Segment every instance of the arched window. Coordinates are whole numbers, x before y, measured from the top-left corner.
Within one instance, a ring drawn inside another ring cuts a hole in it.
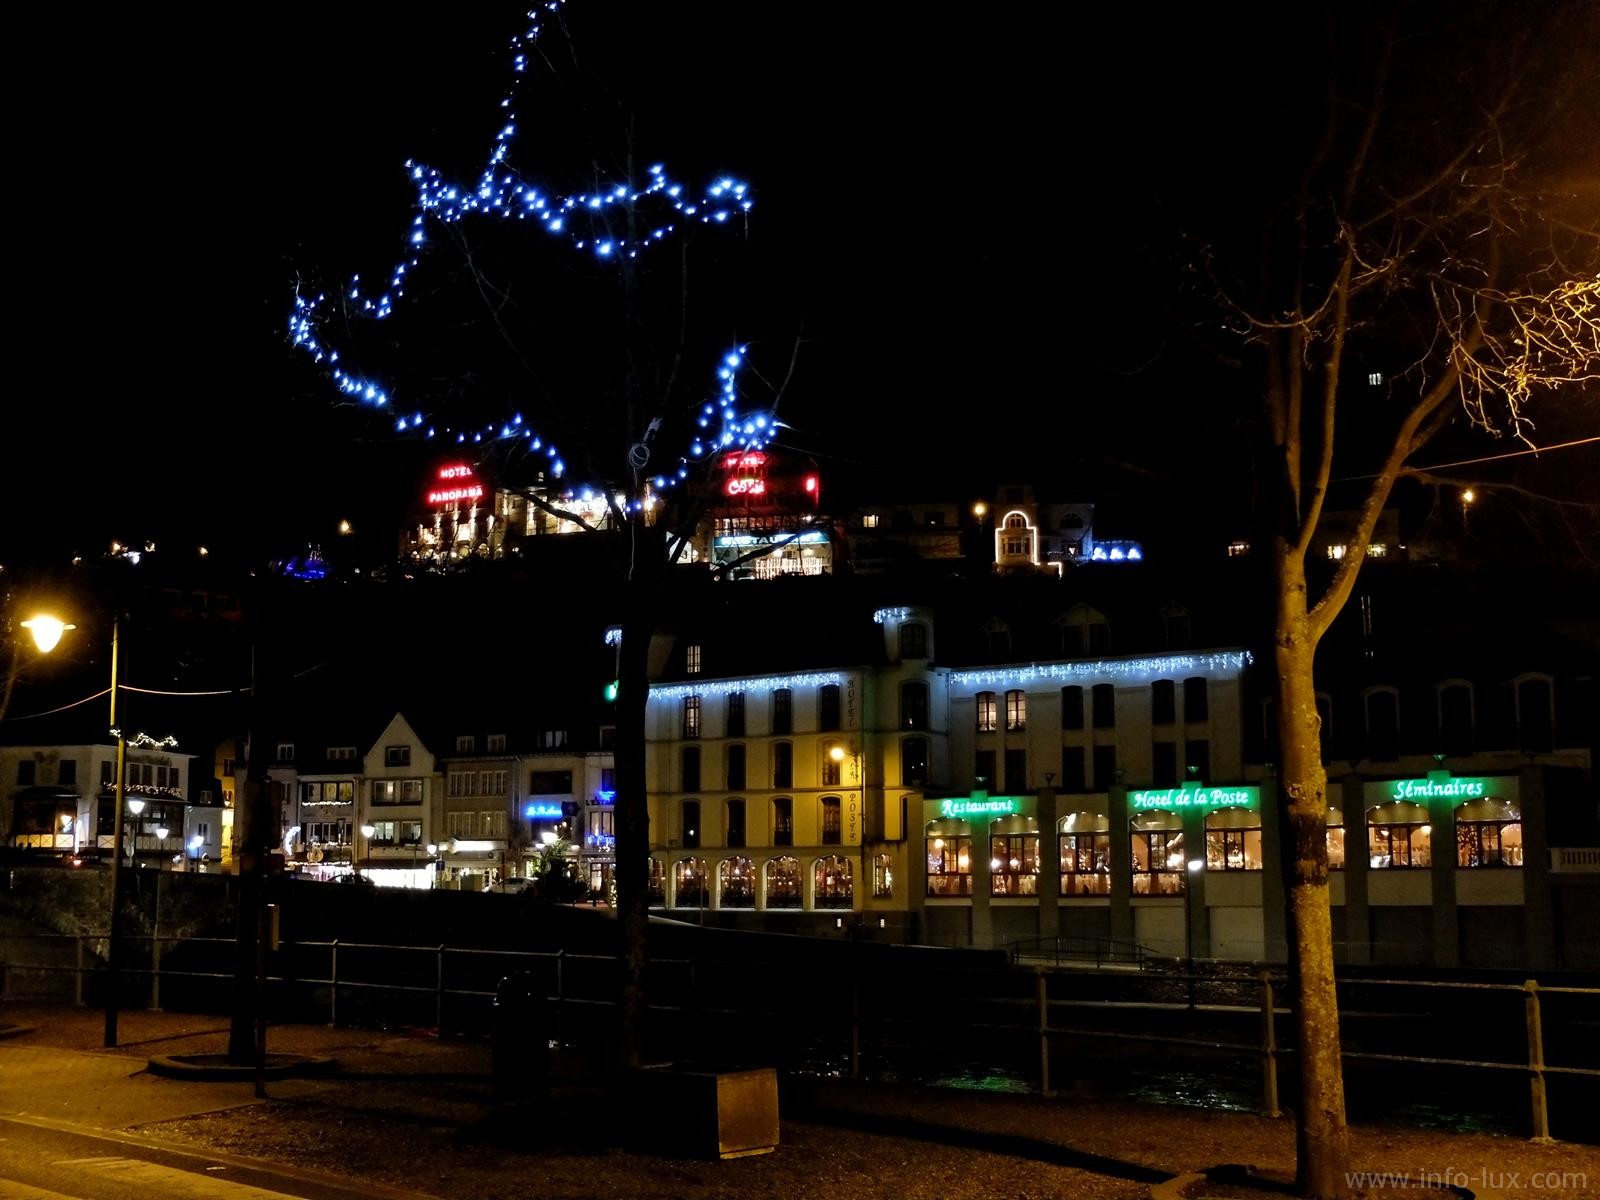
[[[1024,515],[1019,513],[1012,513],[1006,517],[1004,527],[1008,529],[1023,529],[1027,527],[1026,519]]]
[[[709,904],[707,867],[705,860],[692,857],[678,859],[674,864],[674,908],[704,908]]]
[[[1132,895],[1178,895],[1184,892],[1186,884],[1186,859],[1181,819],[1177,813],[1169,810],[1154,810],[1136,813],[1131,819]]]
[[[1240,807],[1228,807],[1208,813],[1206,817],[1206,864],[1209,871],[1247,871],[1263,869],[1262,850],[1262,829],[1259,813]]]
[[[1102,815],[1086,812],[1070,813],[1060,820],[1058,833],[1061,873],[1061,895],[1110,895],[1110,836],[1108,819]]]
[[[661,907],[665,905],[664,884],[664,872],[663,865],[660,859],[652,857],[649,861],[648,897],[648,906]]]
[[[841,729],[841,690],[838,684],[826,684],[819,689],[819,717],[818,730],[825,732]]]
[[[724,736],[731,737],[744,737],[746,730],[746,713],[745,694],[741,692],[728,693],[727,700]]]
[[[991,691],[977,692],[976,699],[976,731],[981,732],[993,732],[997,727],[997,712],[996,693]]]
[[[750,858],[730,857],[722,860],[719,864],[720,905],[724,908],[753,908],[755,901],[755,878]]]
[[[701,835],[700,820],[700,803],[696,800],[685,800],[682,804],[682,844],[687,848],[699,848]]]
[[[726,790],[732,791],[743,790],[746,786],[746,747],[742,744],[732,744],[726,747]]]
[[[1472,685],[1465,680],[1448,680],[1437,685],[1437,698],[1439,734],[1438,752],[1454,758],[1473,754],[1474,714],[1474,699]]]
[[[1013,689],[1006,692],[1006,727],[1008,731],[1021,731],[1026,729],[1027,721],[1027,703],[1025,693],[1019,689]]]
[[[1031,817],[1012,816],[992,822],[990,842],[991,895],[1012,897],[1038,895],[1039,839],[1037,821]]]
[[[820,800],[821,814],[821,845],[841,845],[841,802],[838,796],[826,796]]]
[[[772,787],[785,789],[793,787],[793,744],[789,742],[777,742],[772,744]]]
[[[998,618],[992,618],[982,626],[982,631],[986,638],[989,656],[993,659],[1004,659],[1009,657],[1011,652],[1011,634],[1006,622]]]
[[[803,905],[799,861],[791,856],[781,856],[770,860],[765,864],[766,888],[765,908],[772,909],[799,908]]]
[[[1326,843],[1329,869],[1344,869],[1346,862],[1346,849],[1344,819],[1341,810],[1330,806],[1326,818]]]
[[[1176,722],[1176,684],[1174,680],[1162,679],[1153,682],[1151,686],[1152,722],[1157,725],[1170,725]]]
[[[1061,688],[1061,728],[1065,731],[1075,731],[1084,729],[1085,712],[1083,687],[1073,685]]]
[[[793,846],[793,799],[788,797],[777,797],[772,800],[773,811],[772,837],[774,846]]]
[[[929,695],[927,683],[919,681],[906,681],[901,684],[900,693],[900,704],[901,728],[909,730],[927,730],[929,722]]]
[[[1547,676],[1525,676],[1516,681],[1515,694],[1519,749],[1525,753],[1548,753],[1553,750],[1554,736],[1554,704],[1552,680]]]
[[[888,854],[879,854],[873,857],[873,898],[878,899],[893,899],[893,857]]]
[[[1398,759],[1400,722],[1398,690],[1389,686],[1368,688],[1364,695],[1368,746],[1368,757],[1375,761],[1390,762]]]
[[[820,745],[821,758],[819,776],[822,787],[841,787],[844,760],[847,756],[841,743],[828,740]]]
[[[730,799],[726,802],[725,815],[725,846],[732,848],[740,848],[747,845],[746,813],[746,802],[742,799]]]
[[[1501,866],[1520,867],[1524,865],[1523,830],[1520,809],[1508,801],[1492,798],[1485,798],[1466,803],[1456,809],[1455,820],[1458,866],[1464,868],[1493,867]]]
[[[900,656],[902,660],[927,658],[928,654],[927,645],[927,626],[919,622],[908,622],[901,625],[899,634]]]
[[[925,836],[927,867],[927,895],[933,897],[969,897],[973,893],[970,856],[971,830],[967,822],[949,821],[935,821],[926,826]]]
[[[814,878],[813,907],[817,909],[847,909],[853,906],[852,864],[849,859],[838,856],[826,856],[815,861],[814,868]]]
[[[684,739],[696,739],[700,737],[701,723],[701,698],[695,695],[685,697],[682,721],[682,735]]]
[[[901,785],[906,786],[925,786],[928,780],[929,739],[922,737],[906,737],[901,740]]]
[[[701,767],[700,749],[696,747],[683,748],[681,760],[680,790],[686,792],[699,791],[701,786]]]
[[[1368,810],[1369,866],[1374,869],[1429,867],[1431,863],[1431,825],[1428,811],[1425,806],[1405,801],[1393,801]]]

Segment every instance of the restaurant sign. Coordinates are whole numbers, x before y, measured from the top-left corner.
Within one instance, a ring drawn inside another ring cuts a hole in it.
[[[955,799],[946,799],[940,802],[940,816],[947,818],[964,818],[970,816],[992,816],[1013,815],[1019,812],[1019,803],[1017,797],[996,797],[978,796],[973,798]]]
[[[1173,788],[1130,791],[1128,797],[1130,809],[1137,811],[1148,810],[1217,809],[1226,807],[1259,808],[1260,788],[1255,785],[1243,785],[1210,787],[1192,784]]]

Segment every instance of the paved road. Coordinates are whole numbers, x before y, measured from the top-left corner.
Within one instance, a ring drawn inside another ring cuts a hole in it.
[[[0,1116],[0,1200],[282,1200],[286,1196],[310,1200],[398,1200],[419,1195],[379,1186],[332,1181],[313,1173],[303,1173],[233,1156],[192,1151],[127,1134],[91,1130],[41,1118]]]

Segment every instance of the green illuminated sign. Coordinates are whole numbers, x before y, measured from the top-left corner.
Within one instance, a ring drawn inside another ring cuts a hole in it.
[[[1438,778],[1431,776],[1427,779],[1395,780],[1387,784],[1389,798],[1395,800],[1423,800],[1438,797],[1445,797],[1463,800],[1482,799],[1488,794],[1488,783],[1482,778]]]
[[[1133,791],[1128,793],[1129,807],[1135,810],[1163,810],[1201,808],[1211,809],[1227,807],[1259,808],[1260,788],[1254,785],[1210,787],[1195,785],[1174,788]]]
[[[971,816],[986,816],[1013,815],[1019,811],[1017,798],[1013,797],[986,798],[946,799],[940,803],[940,813],[943,818],[961,818]]]

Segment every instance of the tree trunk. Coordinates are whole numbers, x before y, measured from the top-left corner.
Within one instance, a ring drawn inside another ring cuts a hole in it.
[[[1326,777],[1322,762],[1313,673],[1316,639],[1308,619],[1303,561],[1292,547],[1279,544],[1274,563],[1278,600],[1274,645],[1277,688],[1282,800],[1288,866],[1286,884],[1291,932],[1296,952],[1290,956],[1298,998],[1295,1008],[1300,1088],[1297,1122],[1297,1184],[1300,1196],[1329,1200],[1347,1195],[1348,1133],[1345,1108],[1330,914],[1326,836]]]
[[[615,873],[620,938],[619,1054],[622,1067],[639,1067],[643,1057],[647,1008],[644,984],[647,945],[650,831],[647,801],[646,746],[646,713],[650,641],[653,636],[662,558],[654,530],[645,526],[641,512],[630,522],[630,534],[634,539],[634,572],[626,583],[616,711],[615,759],[618,790],[615,813],[616,858]]]

